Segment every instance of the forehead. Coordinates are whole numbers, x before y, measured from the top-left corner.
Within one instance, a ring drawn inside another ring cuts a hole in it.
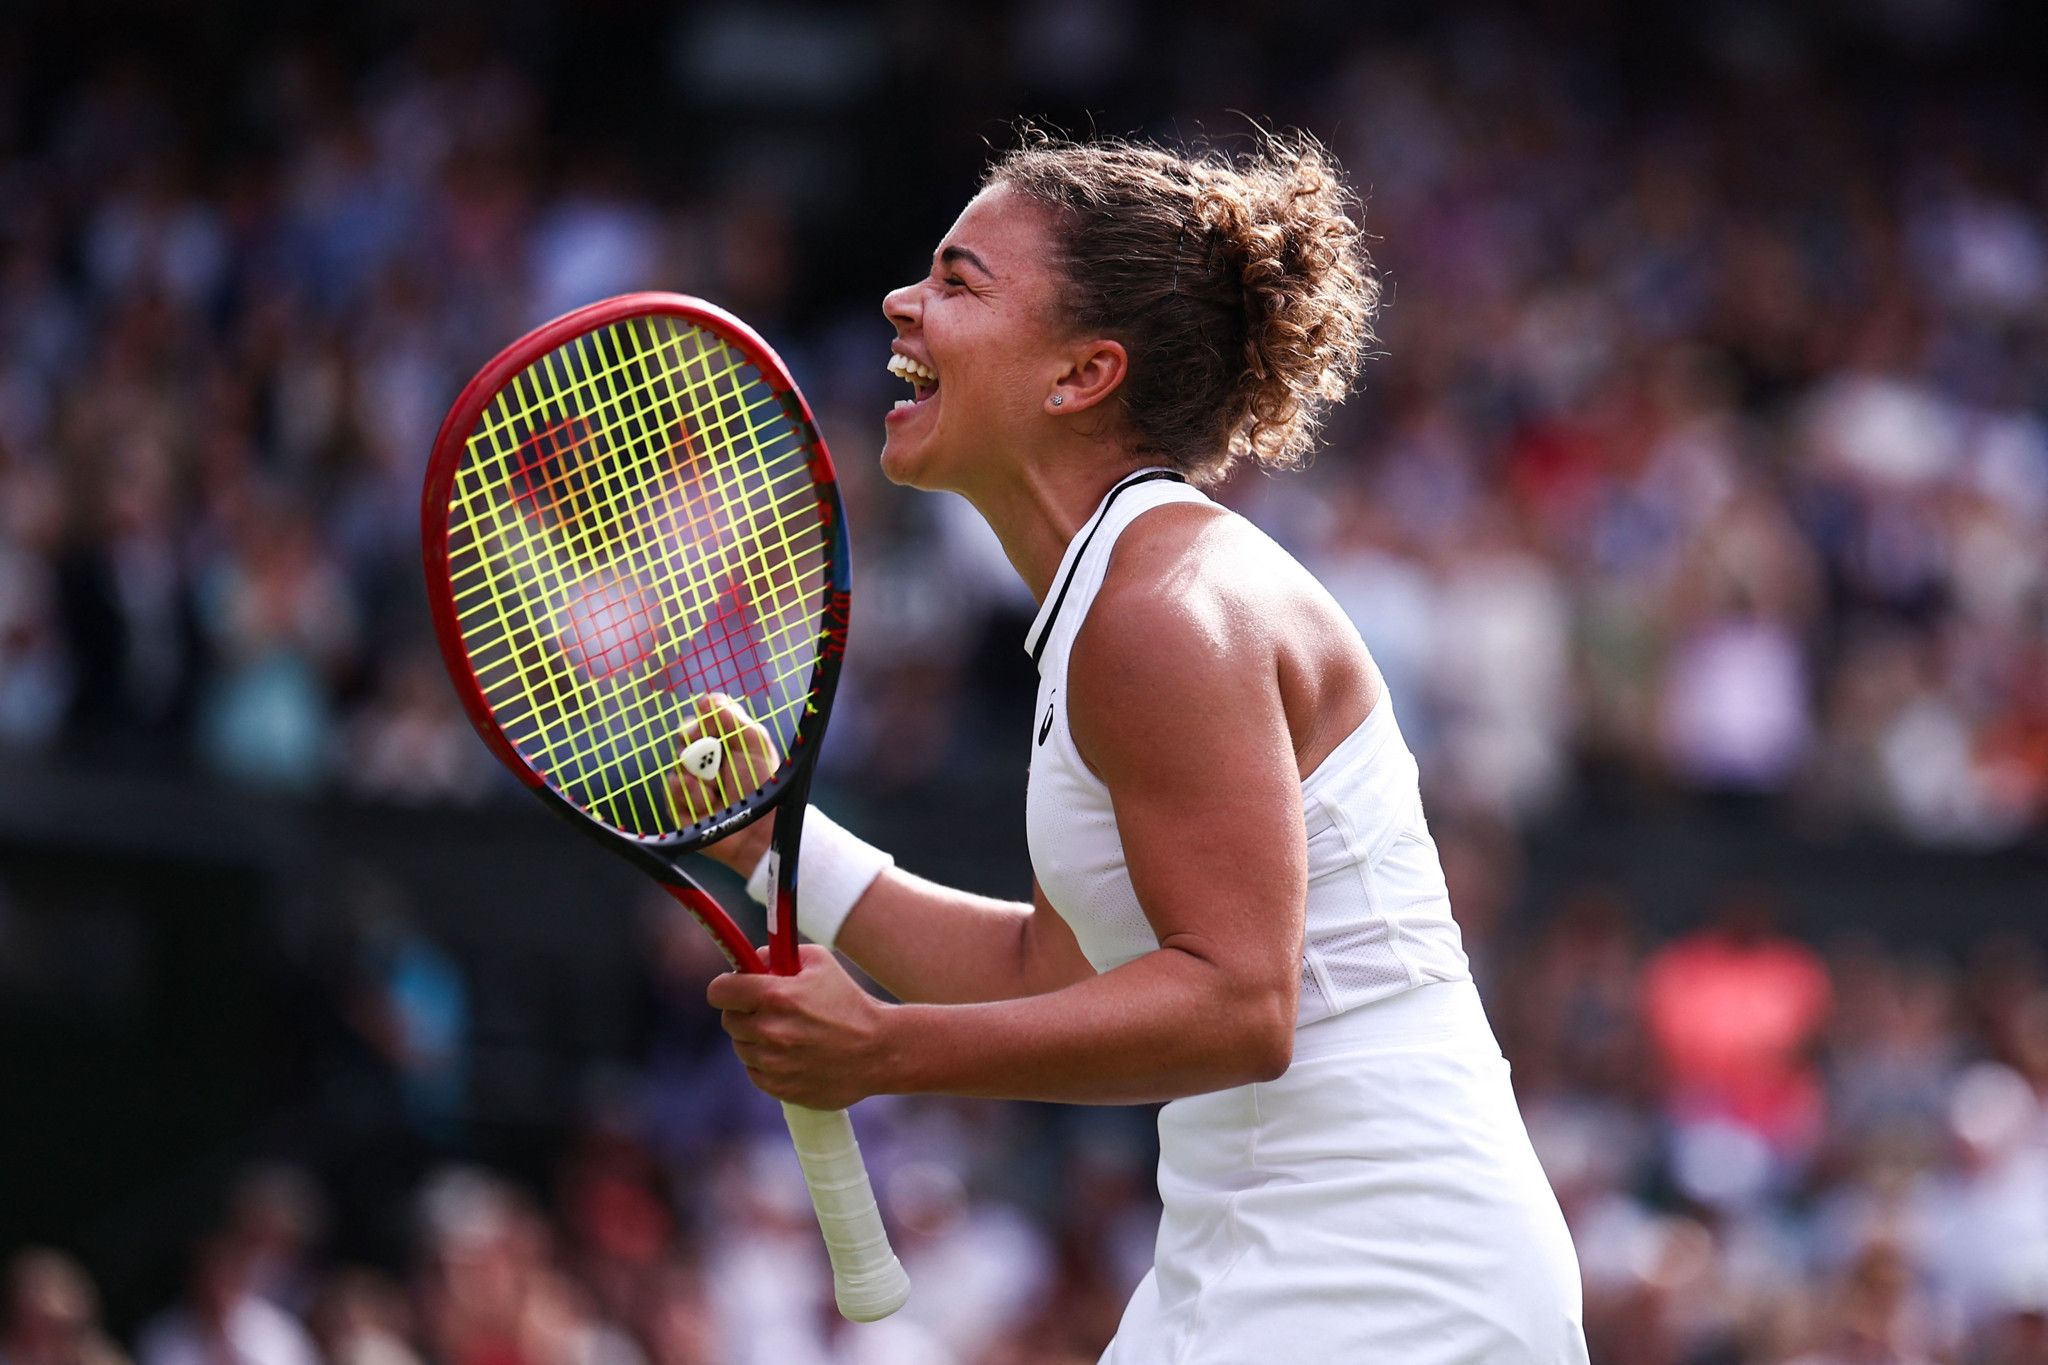
[[[940,251],[953,245],[967,248],[981,258],[1000,278],[1032,271],[1042,273],[1050,253],[1050,215],[1043,206],[1004,185],[987,187],[970,200],[938,246]]]

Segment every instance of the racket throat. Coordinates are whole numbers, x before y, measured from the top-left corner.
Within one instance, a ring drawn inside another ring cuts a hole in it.
[[[785,905],[785,901],[791,899],[782,883],[782,856],[779,849],[771,846],[768,852],[767,881],[771,890],[765,907],[767,932],[772,944],[780,932],[786,914],[793,912],[793,904]]]
[[[769,935],[769,971],[777,975],[795,975],[799,969],[799,958],[797,950],[794,887],[783,887],[778,874],[775,895],[768,908],[767,915]]]
[[[767,909],[769,971],[777,975],[795,975],[799,969],[797,901],[802,837],[813,772],[808,763],[801,764],[779,806],[770,847],[769,873],[772,890]]]

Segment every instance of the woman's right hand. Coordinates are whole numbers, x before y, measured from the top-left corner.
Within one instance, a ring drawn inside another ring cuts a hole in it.
[[[677,734],[678,765],[668,777],[678,810],[695,818],[736,803],[769,779],[782,762],[774,737],[733,697],[713,691],[696,699],[696,714]],[[750,877],[771,844],[776,816],[772,814],[698,850],[741,876]],[[686,770],[680,762],[681,751],[706,735],[717,738],[724,752],[717,774],[708,780]]]

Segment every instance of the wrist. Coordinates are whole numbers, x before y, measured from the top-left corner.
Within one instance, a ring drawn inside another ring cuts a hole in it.
[[[834,945],[843,923],[874,882],[894,865],[894,857],[853,835],[814,807],[805,810],[801,844],[796,927],[810,941],[829,947]],[[776,894],[773,844],[765,844],[752,867],[746,891],[758,904],[768,905]]]

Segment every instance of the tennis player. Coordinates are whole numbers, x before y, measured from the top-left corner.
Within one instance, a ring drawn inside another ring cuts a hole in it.
[[[888,416],[883,468],[893,482],[962,494],[982,513],[1042,607],[1024,642],[1041,676],[1029,735],[1028,842],[1037,880],[1031,905],[986,899],[923,881],[813,810],[804,831],[801,927],[810,940],[842,950],[904,1003],[871,998],[823,947],[808,946],[796,977],[725,975],[708,992],[754,1081],[775,1097],[826,1109],[890,1091],[1091,1103],[1167,1102],[1160,1116],[1162,1221],[1155,1259],[1103,1360],[1111,1365],[1555,1365],[1586,1360],[1575,1252],[1513,1102],[1507,1069],[1474,988],[1392,701],[1358,633],[1314,578],[1261,532],[1199,491],[1241,459],[1288,467],[1309,451],[1319,409],[1345,393],[1369,344],[1378,291],[1339,169],[1312,141],[1266,138],[1236,159],[1119,142],[1039,142],[998,159],[919,279],[883,301],[896,335],[890,365],[912,388]],[[760,824],[714,850],[764,894],[768,829]]]

